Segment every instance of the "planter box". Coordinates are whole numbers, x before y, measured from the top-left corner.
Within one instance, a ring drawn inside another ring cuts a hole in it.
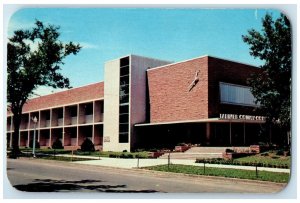
[[[184,152],[190,148],[189,146],[175,146],[175,151],[178,152]]]
[[[256,145],[250,145],[250,152],[255,153],[261,153],[270,149],[271,147],[272,146],[268,146]]]
[[[163,152],[148,152],[148,156],[152,158],[157,158],[164,154]]]

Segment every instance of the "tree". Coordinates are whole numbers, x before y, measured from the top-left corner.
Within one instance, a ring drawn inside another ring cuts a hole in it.
[[[62,43],[59,39],[60,34],[58,26],[50,25],[45,25],[40,21],[36,20],[35,25],[31,30],[17,30],[12,37],[8,39],[7,48],[7,98],[9,109],[7,109],[13,113],[13,120],[14,130],[12,143],[13,147],[13,151],[12,155],[15,156],[19,153],[18,138],[22,112],[22,108],[28,99],[33,93],[36,88],[40,86],[47,86],[55,88],[70,88],[69,79],[61,75],[59,71],[64,63],[63,59],[69,55],[72,54],[76,55],[81,49],[80,45],[72,42],[66,43]]]
[[[242,36],[244,42],[250,45],[250,54],[256,58],[260,59],[265,63],[260,67],[262,71],[258,74],[252,75],[248,82],[251,87],[251,91],[260,107],[267,117],[267,123],[270,125],[278,125],[282,131],[288,132],[290,131],[291,107],[291,73],[292,59],[291,36],[291,28],[289,20],[285,15],[281,14],[279,18],[273,21],[271,14],[266,14],[262,21],[263,28],[261,33],[253,29],[248,31],[248,35]]]

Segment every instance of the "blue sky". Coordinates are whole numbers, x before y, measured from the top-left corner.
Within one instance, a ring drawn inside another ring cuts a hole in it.
[[[170,9],[149,8],[145,9],[115,8],[28,8],[17,11],[10,19],[8,29],[8,36],[13,35],[13,30],[20,29],[27,29],[33,26],[35,18],[47,24],[59,25],[61,34],[60,40],[64,42],[72,41],[81,44],[84,48],[75,56],[69,56],[66,60],[61,72],[70,79],[71,85],[76,87],[105,80],[103,70],[105,61],[129,54],[134,54],[177,62],[208,54],[214,56],[233,60],[258,66],[261,62],[249,55],[249,46],[243,42],[241,36],[247,34],[247,30],[251,28],[258,30],[262,30],[261,19],[267,12],[272,13],[274,17],[278,17],[280,13],[276,10],[250,9]]]

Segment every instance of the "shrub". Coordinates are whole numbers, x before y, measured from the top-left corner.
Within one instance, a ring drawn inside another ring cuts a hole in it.
[[[94,152],[95,150],[94,144],[93,143],[89,138],[85,138],[85,139],[81,146],[81,151],[86,152]]]
[[[123,153],[120,155],[120,158],[127,158],[125,159],[129,158],[133,158],[134,157],[133,154],[129,154]]]
[[[55,149],[63,149],[63,147],[62,143],[60,139],[56,139],[54,143],[52,144],[52,148]]]
[[[108,155],[110,156],[108,157],[113,158],[117,158],[118,157],[117,154],[112,154],[114,153]]]

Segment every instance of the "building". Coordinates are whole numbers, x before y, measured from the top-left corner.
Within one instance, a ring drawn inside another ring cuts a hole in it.
[[[38,121],[36,128],[38,140],[42,147],[51,147],[55,139],[61,139],[65,149],[78,149],[86,137],[92,140],[97,149],[108,151],[131,151],[138,148],[167,147],[173,147],[180,142],[216,146],[244,146],[257,143],[261,141],[266,141],[266,137],[261,137],[265,118],[256,108],[257,106],[247,84],[247,78],[252,74],[260,71],[257,67],[214,57],[206,56],[175,63],[133,55],[129,55],[105,63],[105,69],[104,82],[97,83],[52,94],[29,100],[23,109],[23,114],[20,131],[19,142],[20,146],[29,146],[29,141],[33,139],[34,124],[30,118],[37,117]],[[7,119],[7,137],[8,145],[11,145],[11,138],[13,130],[12,115],[8,114]],[[277,139],[275,133],[267,137],[269,143]]]

